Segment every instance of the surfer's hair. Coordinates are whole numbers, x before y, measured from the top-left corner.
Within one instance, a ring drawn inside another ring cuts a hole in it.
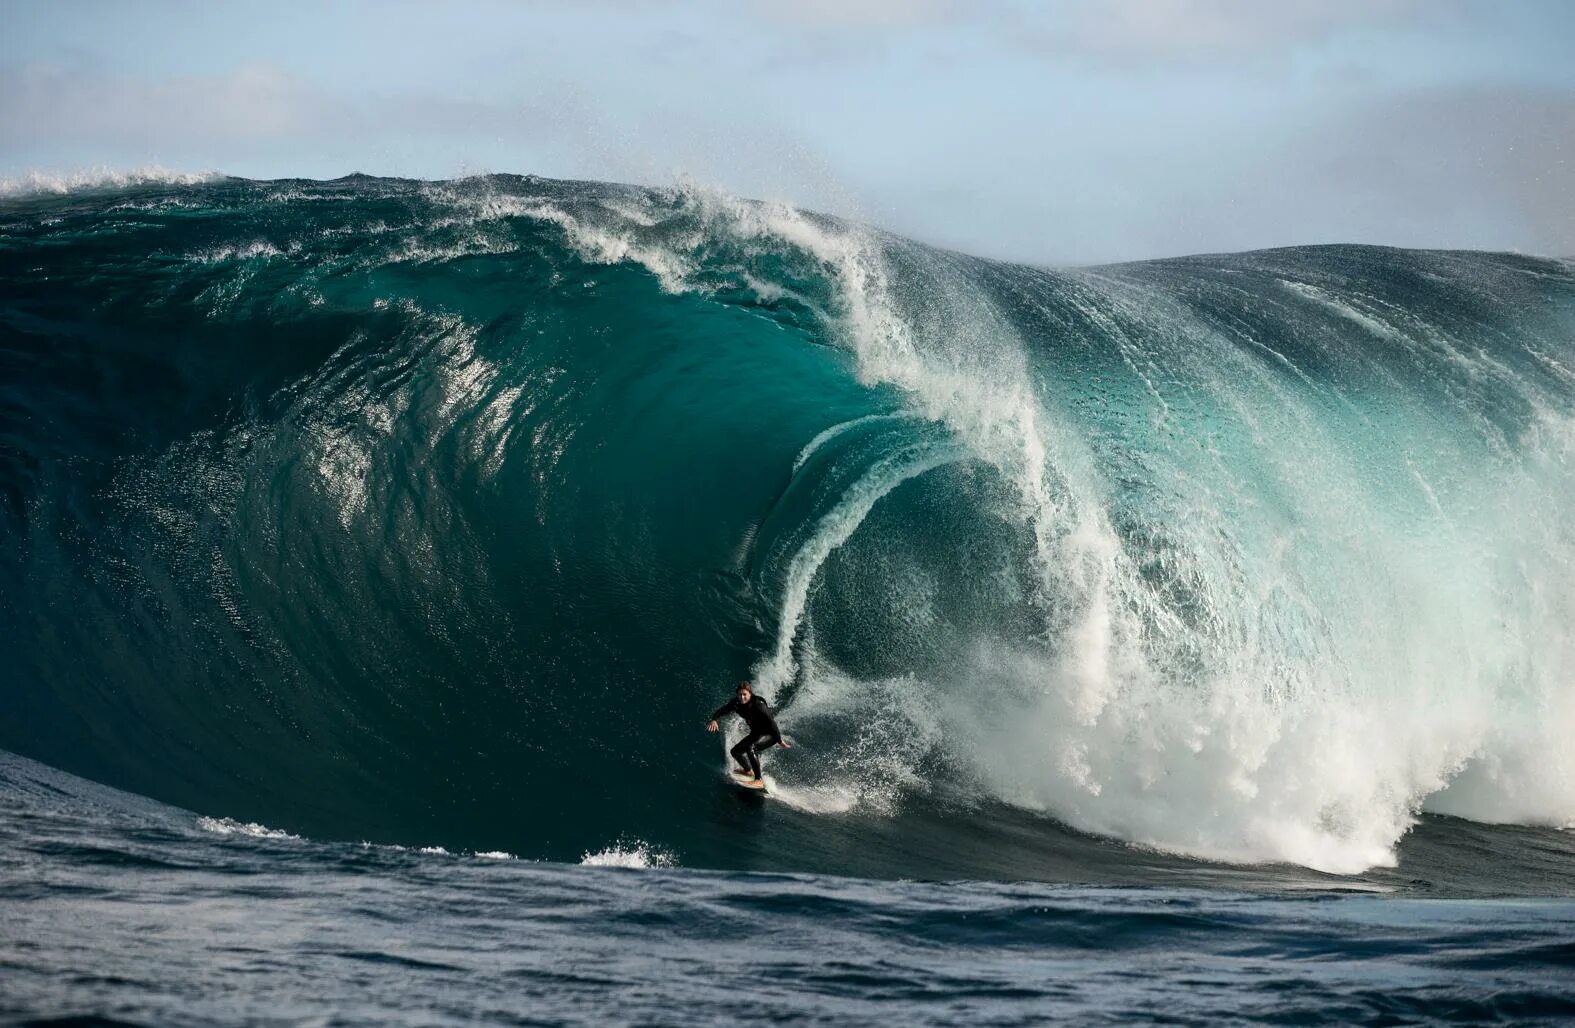
[[[753,692],[752,684],[746,680],[740,680],[735,687],[735,691],[747,689]]]

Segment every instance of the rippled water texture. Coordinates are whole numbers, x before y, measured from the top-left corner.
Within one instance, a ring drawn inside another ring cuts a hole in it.
[[[500,854],[425,852],[355,844],[323,844],[232,823],[212,823],[7,757],[0,764],[0,905],[7,942],[0,964],[0,1018],[99,1016],[121,1023],[546,1024],[575,1023],[724,1024],[751,1017],[816,1023],[1031,1024],[1053,1019],[1101,1022],[1340,1024],[1443,1020],[1548,1022],[1575,1015],[1571,970],[1575,909],[1569,901],[1407,899],[1353,894],[1255,894],[1191,888],[1076,887],[1023,883],[886,882],[822,876],[657,869],[629,852],[620,867],[588,854],[584,866],[528,863]]]

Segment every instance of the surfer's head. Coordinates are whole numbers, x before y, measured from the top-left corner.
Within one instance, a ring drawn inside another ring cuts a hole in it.
[[[747,703],[753,697],[751,684],[747,681],[740,681],[736,687],[736,691],[739,701]]]

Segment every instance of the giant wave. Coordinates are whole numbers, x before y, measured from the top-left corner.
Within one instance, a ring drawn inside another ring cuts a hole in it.
[[[648,839],[694,863],[737,864],[746,846],[738,805],[713,785],[720,757],[698,726],[737,676],[755,676],[799,745],[772,758],[794,829],[770,845],[776,867],[819,866],[826,852],[1011,815],[1214,861],[1285,861],[1343,874],[1393,862],[1396,845],[1424,810],[1480,821],[1567,825],[1575,818],[1575,631],[1575,265],[1525,256],[1331,245],[1059,271],[978,259],[807,212],[706,192],[492,176],[454,182],[137,180],[0,200],[0,634],[10,641],[0,747],[191,808],[314,834],[573,858],[623,837]]]

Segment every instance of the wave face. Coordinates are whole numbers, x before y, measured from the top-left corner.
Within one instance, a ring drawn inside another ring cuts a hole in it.
[[[1009,811],[1208,860],[1292,862],[1342,873],[1385,864],[1421,809],[1483,821],[1565,825],[1575,818],[1575,527],[1575,266],[1513,255],[1320,246],[1060,272],[976,259],[798,211],[711,194],[498,176],[437,185],[356,177],[332,182],[145,181],[0,202],[0,634],[10,641],[0,746],[186,807],[303,832],[575,859],[626,835],[674,849],[687,864],[737,861],[738,809],[716,784],[720,755],[699,724],[738,676],[756,677],[799,746],[771,758],[781,804],[798,826],[776,861],[792,867],[869,832],[920,833]]]

